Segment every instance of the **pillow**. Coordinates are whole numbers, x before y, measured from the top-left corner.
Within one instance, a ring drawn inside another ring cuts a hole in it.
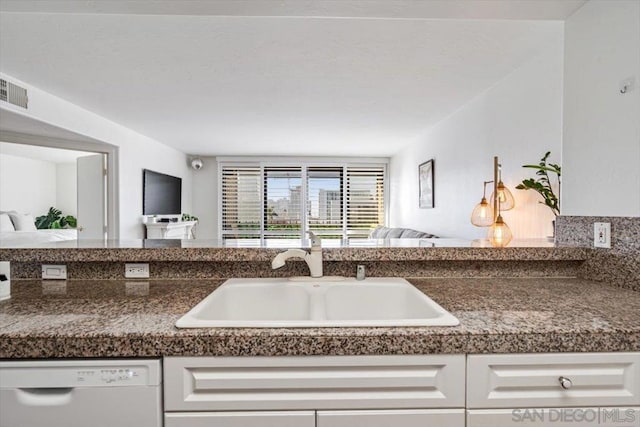
[[[14,226],[16,231],[37,231],[35,224],[35,220],[31,214],[23,214],[12,212],[9,215]]]
[[[0,213],[0,231],[4,232],[5,231],[15,231],[15,228],[8,214],[6,213]]]

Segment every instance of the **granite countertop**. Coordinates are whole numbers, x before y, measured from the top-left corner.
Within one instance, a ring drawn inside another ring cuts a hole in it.
[[[245,261],[270,261],[279,253],[288,248],[309,248],[308,240],[294,240],[273,242],[266,246],[256,243],[239,241],[234,243],[216,241],[164,240],[110,241],[70,241],[50,243],[40,247],[0,247],[0,260],[18,262],[99,262],[202,261],[224,262]],[[451,239],[406,239],[372,240],[365,239],[360,241],[323,240],[323,260],[328,261],[518,261],[585,261],[588,257],[590,248],[571,246],[559,246],[544,239],[534,239],[515,241],[507,248],[495,248],[482,241],[466,241]]]
[[[62,282],[22,280],[12,282],[12,299],[0,303],[0,358],[125,357],[235,355],[241,356],[395,354],[640,351],[640,293],[580,279],[493,279],[414,279],[410,281],[457,317],[461,323],[458,327],[235,329],[176,329],[173,323],[194,305],[221,284],[222,280],[155,280],[147,282],[81,280]]]

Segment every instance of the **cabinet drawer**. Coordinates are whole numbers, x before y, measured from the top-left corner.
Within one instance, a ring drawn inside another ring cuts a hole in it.
[[[430,410],[385,410],[363,411],[318,411],[317,416],[317,427],[387,427],[391,426],[412,427],[442,426],[453,427],[465,427],[465,418],[464,409],[432,409]]]
[[[640,421],[640,408],[622,407],[596,407],[586,408],[531,408],[472,410],[467,411],[467,427],[516,427],[521,426],[588,427],[601,426],[614,427],[626,427],[637,426]]]
[[[472,355],[468,357],[467,404],[468,408],[511,408],[573,406],[640,406],[640,353],[564,353],[560,354]],[[560,377],[568,379],[571,383],[565,382],[566,389],[560,384]]]
[[[315,411],[307,411],[277,412],[272,412],[195,412],[169,413],[165,414],[165,427],[315,427]]]
[[[435,355],[431,356],[389,356],[283,357],[217,357],[194,358],[169,357],[164,359],[165,391],[165,411],[192,411],[318,409],[349,409],[434,408],[464,407],[465,355]]]

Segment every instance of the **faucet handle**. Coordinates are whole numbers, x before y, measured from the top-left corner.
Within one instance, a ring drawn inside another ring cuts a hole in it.
[[[320,248],[321,246],[321,240],[316,234],[311,231],[307,231],[307,234],[309,234],[309,237],[311,241],[311,247],[314,248]]]

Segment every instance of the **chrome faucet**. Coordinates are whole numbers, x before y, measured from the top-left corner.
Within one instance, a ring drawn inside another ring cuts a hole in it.
[[[301,249],[290,249],[277,255],[272,262],[272,269],[277,269],[283,267],[287,259],[294,257],[302,258],[307,264],[309,268],[311,277],[315,278],[319,278],[323,276],[323,267],[321,243],[321,239],[316,236],[313,232],[308,231],[311,241],[311,249],[309,253]]]

